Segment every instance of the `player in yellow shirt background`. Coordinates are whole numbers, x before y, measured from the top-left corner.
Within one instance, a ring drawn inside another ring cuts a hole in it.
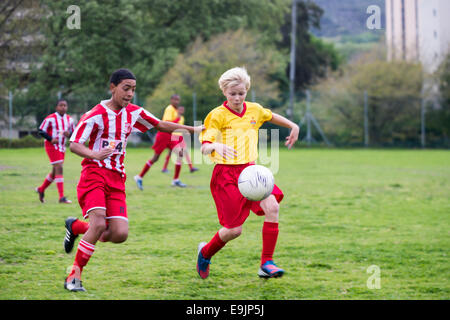
[[[153,164],[157,162],[162,152],[167,148],[175,152],[178,156],[175,166],[174,174],[172,182],[172,186],[181,187],[186,187],[186,185],[180,181],[179,177],[181,168],[183,153],[180,144],[183,137],[180,135],[173,135],[169,133],[159,131],[156,135],[155,142],[152,147],[154,154],[152,158],[147,161],[139,175],[135,175],[134,179],[139,189],[143,191],[143,178],[152,166]],[[177,94],[173,94],[170,99],[170,104],[165,109],[162,120],[178,123],[180,119],[177,111],[180,101],[180,96]]]
[[[210,188],[216,207],[221,228],[208,243],[202,242],[198,245],[197,270],[201,278],[206,279],[209,274],[209,268],[211,257],[224,247],[227,242],[236,238],[241,234],[243,225],[252,210],[257,215],[265,216],[262,231],[262,246],[261,261],[258,276],[266,278],[279,277],[284,274],[284,270],[280,268],[274,263],[273,258],[279,231],[278,225],[279,205],[284,196],[281,190],[275,185],[272,193],[268,198],[257,202],[248,200],[242,196],[238,188],[238,178],[243,169],[254,164],[258,156],[258,131],[265,121],[291,129],[290,134],[286,139],[285,145],[290,149],[298,139],[299,128],[296,124],[282,116],[272,112],[258,104],[245,101],[246,96],[250,86],[250,77],[244,68],[234,68],[225,72],[218,81],[219,86],[227,100],[208,114],[204,122],[205,130],[200,134],[201,150],[203,154],[208,155],[215,164],[210,183]]]
[[[183,138],[183,139],[179,144],[183,151],[183,155],[185,160],[189,167],[191,173],[198,171],[199,169],[193,166],[189,152],[186,145],[184,137]],[[184,116],[185,109],[184,106],[179,105],[177,109],[178,114],[179,118],[179,122],[178,123],[183,125],[185,121]],[[166,157],[162,170],[163,173],[167,173],[169,172],[167,168],[172,154],[172,150],[170,148]],[[173,135],[182,135],[182,133],[178,132],[174,132]]]

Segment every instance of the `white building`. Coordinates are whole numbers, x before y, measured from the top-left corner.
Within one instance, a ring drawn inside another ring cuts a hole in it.
[[[419,61],[423,64],[425,71],[431,73],[435,71],[443,60],[443,59],[450,51],[450,0],[386,0],[386,37],[388,52],[388,60],[396,60]]]

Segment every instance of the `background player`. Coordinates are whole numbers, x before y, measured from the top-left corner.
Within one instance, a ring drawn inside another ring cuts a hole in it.
[[[179,145],[182,149],[184,158],[186,159],[186,163],[188,164],[191,173],[198,171],[199,169],[193,166],[189,153],[188,149],[187,151],[185,140],[183,136],[182,138],[183,138]],[[184,115],[185,110],[184,106],[179,105],[177,109],[178,114],[180,119],[177,123],[184,124],[185,120]],[[172,154],[172,150],[169,149],[167,156],[166,156],[164,164],[162,170],[163,173],[167,173],[168,169],[167,168]],[[175,132],[171,134],[173,135],[182,136],[182,133],[178,132]]]
[[[172,135],[171,133],[163,132],[158,132],[156,135],[155,142],[152,147],[154,154],[152,158],[147,161],[139,175],[135,175],[134,179],[139,189],[143,191],[143,178],[149,170],[158,160],[162,152],[167,148],[176,153],[178,157],[175,166],[174,177],[173,175],[172,186],[183,187],[187,186],[179,180],[179,177],[181,169],[183,153],[181,149],[178,145],[182,138],[182,136]],[[180,102],[180,95],[175,94],[170,97],[170,104],[165,109],[162,120],[176,123],[180,120],[177,109]]]
[[[44,197],[44,193],[47,187],[54,181],[56,183],[59,195],[59,203],[73,203],[64,196],[64,193],[63,162],[64,162],[66,147],[66,138],[70,137],[74,129],[74,123],[72,118],[67,113],[68,105],[66,100],[58,100],[56,107],[56,111],[45,118],[39,128],[39,134],[45,138],[44,147],[52,166],[52,170],[43,181],[42,185],[35,189],[39,195],[39,199],[42,203],[45,202]]]
[[[78,199],[84,218],[89,218],[89,223],[73,218],[66,219],[66,235],[64,241],[65,252],[71,252],[75,239],[80,234],[84,234],[79,243],[71,273],[65,280],[64,287],[70,291],[85,291],[81,281],[81,273],[94,252],[97,241],[119,243],[124,242],[128,235],[128,220],[125,191],[125,182],[126,178],[124,164],[127,140],[133,128],[144,132],[154,127],[158,130],[169,132],[179,129],[194,131],[193,127],[180,125],[176,123],[161,121],[139,106],[130,103],[134,95],[136,84],[135,76],[128,69],[119,69],[112,74],[110,80],[110,90],[112,95],[110,99],[102,101],[82,117],[71,137],[70,150],[83,158],[81,175],[77,188]],[[89,142],[88,148],[84,142]]]
[[[258,104],[245,101],[246,95],[250,87],[250,78],[244,68],[234,68],[225,72],[219,79],[219,86],[227,100],[220,106],[212,110],[205,119],[206,130],[201,133],[200,138],[202,145],[201,152],[209,155],[216,164],[213,171],[210,186],[217,210],[220,223],[222,227],[214,236],[209,243],[201,242],[198,247],[197,270],[201,278],[208,278],[210,260],[227,242],[236,238],[241,234],[243,225],[251,210],[257,214],[265,216],[262,231],[262,251],[258,276],[267,278],[283,276],[284,271],[274,263],[273,256],[279,232],[278,226],[279,204],[284,196],[281,190],[275,185],[272,194],[263,201],[256,202],[245,199],[239,191],[237,182],[240,174],[245,167],[253,164],[257,158],[258,129],[266,121],[292,129],[287,139],[286,144],[290,149],[298,138],[299,128],[296,124],[281,116],[274,113]]]

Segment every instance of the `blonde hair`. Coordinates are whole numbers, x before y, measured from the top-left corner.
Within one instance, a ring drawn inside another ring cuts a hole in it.
[[[226,71],[226,72],[222,74],[218,81],[219,86],[222,91],[231,86],[235,86],[244,83],[246,90],[249,90],[251,82],[250,77],[247,72],[247,70],[243,67],[236,67]]]

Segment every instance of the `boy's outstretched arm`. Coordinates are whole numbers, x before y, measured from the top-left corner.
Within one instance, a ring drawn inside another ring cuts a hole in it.
[[[299,131],[300,129],[298,125],[286,118],[278,114],[274,113],[272,113],[272,118],[269,122],[283,127],[290,128],[291,130],[290,134],[286,139],[285,145],[290,149],[292,148],[292,147],[298,139]]]
[[[183,125],[176,123],[168,121],[160,121],[158,125],[154,126],[158,131],[167,132],[171,133],[172,132],[178,129],[181,130],[185,130],[191,133],[197,132],[201,132],[204,128],[204,125],[195,127]]]

